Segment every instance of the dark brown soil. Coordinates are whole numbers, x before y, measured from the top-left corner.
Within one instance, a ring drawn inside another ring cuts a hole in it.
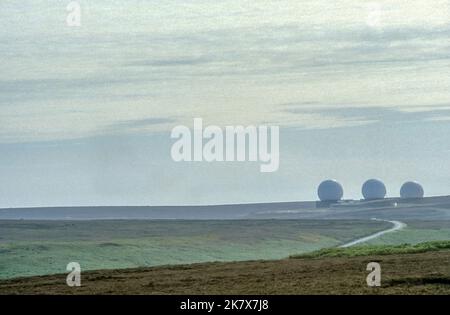
[[[68,287],[65,282],[66,275],[55,275],[8,280],[0,282],[0,294],[450,294],[450,250],[440,251],[415,254],[390,255],[369,257],[305,259],[289,259],[273,261],[255,261],[224,263],[204,263],[200,264],[117,270],[101,270],[82,273],[82,287]],[[382,281],[380,288],[369,288],[366,283],[366,265],[372,261],[380,262],[382,270]]]

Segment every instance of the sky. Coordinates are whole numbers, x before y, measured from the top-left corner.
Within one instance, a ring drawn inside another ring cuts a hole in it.
[[[174,205],[316,200],[316,187],[323,179],[336,178],[344,187],[344,198],[361,198],[360,187],[366,179],[374,177],[384,180],[390,197],[398,196],[401,184],[409,179],[422,182],[427,195],[450,195],[450,1],[296,1],[253,1],[235,0],[223,1],[81,0],[81,27],[70,27],[66,24],[68,0],[1,0],[0,5],[0,207],[100,205]],[[259,173],[259,162],[174,162],[170,155],[172,128],[180,124],[192,127],[194,117],[202,117],[205,125],[280,125],[280,167],[276,173]]]

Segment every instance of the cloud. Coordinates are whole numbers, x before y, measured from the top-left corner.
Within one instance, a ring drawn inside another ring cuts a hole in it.
[[[128,64],[129,66],[146,67],[170,67],[191,66],[196,66],[209,63],[213,60],[211,58],[203,57],[189,57],[185,58],[176,56],[175,58],[171,59],[166,59],[144,60],[136,61]]]
[[[90,17],[78,32],[55,27],[60,21],[53,17],[58,7],[29,1],[37,11],[51,12],[39,28],[28,27],[20,29],[15,21],[22,5],[11,4],[5,11],[4,32],[0,34],[0,58],[2,69],[0,76],[0,116],[7,122],[2,124],[0,134],[8,136],[8,142],[31,137],[38,142],[40,138],[68,138],[104,132],[117,132],[165,126],[163,122],[139,121],[140,117],[171,117],[177,114],[177,120],[191,121],[193,115],[215,119],[214,124],[225,124],[240,120],[250,123],[276,122],[283,126],[299,126],[312,129],[367,124],[379,121],[413,120],[419,117],[395,111],[412,100],[420,105],[449,101],[448,87],[450,80],[444,71],[450,62],[450,25],[445,14],[448,4],[444,1],[425,5],[421,0],[406,4],[397,1],[381,3],[381,19],[378,27],[368,27],[366,21],[368,13],[366,6],[355,0],[344,6],[338,3],[282,1],[283,5],[267,1],[242,5],[241,1],[228,1],[222,4],[204,1],[183,5],[168,3],[161,7],[145,2],[135,1],[138,6],[115,4],[100,1],[89,5]],[[302,97],[317,105],[335,102],[341,111],[326,111],[280,110],[277,104],[294,102]],[[391,107],[393,111],[374,110],[377,105],[384,108]],[[367,111],[347,108],[350,106],[366,107]],[[438,119],[430,116],[429,121]]]
[[[371,106],[362,106],[358,107],[341,105],[329,106],[324,106],[316,105],[312,106],[304,105],[297,106],[294,104],[288,105],[287,109],[284,104],[282,111],[295,115],[299,117],[298,124],[302,127],[302,120],[306,117],[317,120],[316,125],[317,129],[341,127],[348,127],[379,123],[386,124],[399,124],[416,123],[438,121],[446,121],[450,115],[450,104],[429,105],[428,107],[421,106],[415,109],[414,106],[403,108],[381,106],[377,107]],[[315,124],[306,122],[303,126],[308,128]]]
[[[156,125],[167,124],[176,122],[176,120],[171,118],[152,117],[154,118],[148,118],[132,120],[119,121],[109,125],[108,129],[113,130],[118,130],[116,129],[125,130],[143,128]]]

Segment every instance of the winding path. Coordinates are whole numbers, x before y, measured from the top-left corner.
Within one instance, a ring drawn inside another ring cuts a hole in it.
[[[358,244],[363,243],[368,241],[379,237],[385,234],[403,229],[407,226],[405,223],[398,221],[393,221],[378,219],[375,218],[371,220],[390,222],[394,225],[392,228],[378,232],[374,234],[361,238],[355,240],[340,246],[338,247],[344,248],[352,246]]]

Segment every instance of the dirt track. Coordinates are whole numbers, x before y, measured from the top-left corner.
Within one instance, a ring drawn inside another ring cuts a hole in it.
[[[371,220],[388,222],[394,225],[393,226],[393,227],[373,234],[365,237],[360,238],[340,246],[341,247],[343,248],[353,246],[358,244],[368,242],[366,241],[372,240],[381,236],[385,234],[394,232],[400,230],[404,229],[406,226],[406,224],[402,222],[398,221],[394,221],[375,219]]]

